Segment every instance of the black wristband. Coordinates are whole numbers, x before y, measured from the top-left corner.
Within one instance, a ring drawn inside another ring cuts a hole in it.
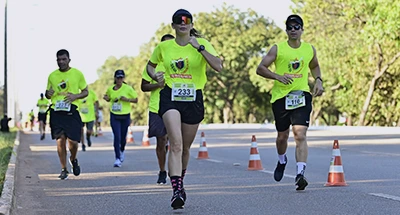
[[[315,80],[319,80],[318,79],[322,82],[324,81],[320,78],[322,77],[316,77]]]

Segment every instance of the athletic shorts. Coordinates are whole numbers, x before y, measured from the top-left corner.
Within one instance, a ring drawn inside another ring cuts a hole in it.
[[[204,118],[204,110],[203,95],[201,90],[196,90],[196,100],[192,102],[171,101],[171,95],[172,89],[166,85],[160,92],[159,115],[162,117],[164,113],[171,109],[174,109],[180,112],[181,118],[181,122],[188,124],[197,124],[201,122]]]
[[[284,97],[275,101],[272,105],[275,121],[276,130],[279,132],[282,132],[288,129],[289,129],[290,125],[303,125],[308,127],[309,125],[310,116],[312,109],[312,97],[310,93],[306,92],[304,92],[306,104],[305,106],[296,109],[290,110],[286,110],[285,105],[285,98],[287,97]]]
[[[38,113],[38,119],[39,123],[41,121],[45,122],[43,123],[46,124],[47,118],[47,112],[43,113]]]
[[[80,142],[81,138],[82,121],[76,105],[71,105],[71,109],[69,112],[63,111],[54,111],[51,107],[50,112],[50,124],[52,139],[56,139],[60,138],[63,134],[68,138],[74,141]]]
[[[92,131],[94,126],[94,121],[89,121],[91,122],[83,122],[83,126],[81,127],[85,127],[86,125],[86,129],[89,131]]]
[[[163,120],[157,113],[149,112],[149,129],[148,133],[149,137],[161,137],[166,135],[167,133],[166,129],[164,125]]]

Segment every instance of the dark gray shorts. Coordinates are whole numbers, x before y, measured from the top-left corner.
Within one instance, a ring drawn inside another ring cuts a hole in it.
[[[86,129],[92,131],[94,126],[94,121],[89,121],[91,122],[83,122],[83,127],[86,126]]]
[[[166,129],[164,125],[163,120],[157,113],[149,112],[149,131],[148,133],[149,137],[161,137],[166,135],[167,133]]]

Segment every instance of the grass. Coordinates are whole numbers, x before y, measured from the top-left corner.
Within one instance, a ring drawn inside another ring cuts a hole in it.
[[[17,131],[16,129],[11,129],[10,133],[6,133],[0,132],[0,195],[2,191],[5,178],[5,173],[6,173],[9,161],[13,148],[16,135]]]

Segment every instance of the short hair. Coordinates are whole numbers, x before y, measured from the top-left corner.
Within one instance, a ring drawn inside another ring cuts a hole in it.
[[[161,41],[164,41],[168,39],[172,39],[176,38],[172,35],[170,34],[166,34],[161,37]]]
[[[69,58],[70,58],[70,56],[68,51],[64,49],[62,49],[58,51],[57,52],[56,56],[60,56],[65,55]]]

